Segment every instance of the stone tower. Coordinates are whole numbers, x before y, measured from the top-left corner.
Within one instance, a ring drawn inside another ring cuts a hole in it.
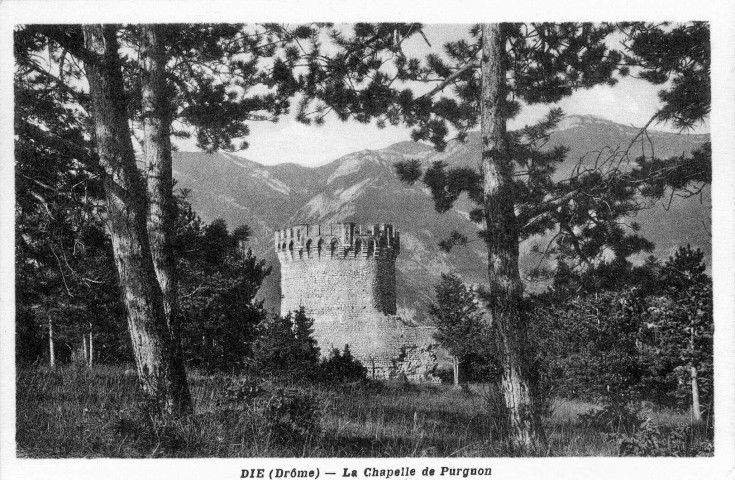
[[[281,314],[304,307],[307,315],[321,319],[349,316],[365,313],[376,313],[391,315],[396,314],[395,277],[395,261],[400,249],[399,233],[389,224],[363,226],[350,223],[327,225],[298,225],[275,233],[275,245],[281,265]]]
[[[314,335],[324,356],[333,348],[343,349],[346,344],[374,377],[388,378],[401,375],[420,381],[433,380],[429,372],[434,369],[431,333],[433,329],[408,325],[396,313],[396,289],[395,260],[400,251],[400,235],[390,224],[358,225],[350,222],[326,225],[298,225],[275,232],[275,247],[281,266],[281,315],[303,307],[308,317],[314,318]]]

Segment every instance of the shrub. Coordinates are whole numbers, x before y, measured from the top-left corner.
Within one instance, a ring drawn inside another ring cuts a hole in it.
[[[257,424],[258,436],[271,439],[283,444],[303,443],[308,437],[318,435],[320,431],[321,410],[315,398],[311,395],[294,388],[277,387],[267,382],[259,382],[248,379],[232,380],[226,388],[223,396],[219,403],[220,408],[237,410],[250,417]]]
[[[323,381],[333,383],[339,383],[360,381],[367,379],[367,368],[362,365],[361,362],[353,357],[349,348],[346,344],[342,353],[337,348],[333,349],[328,358],[322,360],[320,367],[320,376]]]
[[[270,394],[265,404],[264,413],[274,436],[283,443],[299,443],[304,441],[311,435],[317,435],[320,431],[320,421],[321,413],[316,401],[312,396],[294,389],[287,389],[281,388]]]
[[[618,448],[620,456],[673,456],[677,457],[710,456],[715,452],[712,439],[702,435],[700,429],[690,426],[682,426],[666,428],[656,425],[650,421],[646,421],[637,432],[631,435],[618,435]]]
[[[585,413],[578,415],[583,426],[603,432],[616,433],[624,432],[630,434],[635,432],[648,420],[641,418],[639,411],[632,408],[629,405],[621,403],[611,403],[600,409],[592,409]]]

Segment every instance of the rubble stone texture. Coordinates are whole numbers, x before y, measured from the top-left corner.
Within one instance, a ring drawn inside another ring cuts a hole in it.
[[[342,349],[348,344],[353,354],[368,370],[368,376],[384,379],[401,378],[417,382],[436,382],[433,372],[436,368],[436,343],[432,337],[434,327],[412,326],[396,314],[395,260],[400,251],[400,235],[390,224],[358,225],[350,222],[326,225],[298,225],[275,232],[275,247],[281,266],[281,315],[304,307],[305,313],[314,320],[314,336],[325,356],[334,348]]]

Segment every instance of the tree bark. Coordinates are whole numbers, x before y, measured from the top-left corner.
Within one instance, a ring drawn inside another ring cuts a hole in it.
[[[176,356],[183,359],[180,333],[178,301],[176,262],[173,250],[176,218],[176,207],[173,195],[172,150],[170,137],[171,133],[171,94],[166,78],[166,66],[165,31],[163,25],[144,25],[142,29],[141,48],[142,65],[141,70],[141,83],[143,130],[144,137],[143,146],[144,161],[146,166],[148,205],[147,228],[152,258],[157,279],[162,291],[169,337]],[[180,385],[186,385],[186,374],[183,361],[172,366],[172,374],[178,379],[176,383]],[[188,389],[183,396],[190,399]],[[190,411],[192,406],[185,407]]]
[[[55,368],[55,354],[54,341],[53,322],[52,317],[49,313],[48,319],[49,339],[49,365],[51,369]]]
[[[94,364],[94,359],[93,338],[93,332],[90,324],[89,341],[89,367],[92,368]]]
[[[523,451],[543,451],[546,446],[546,440],[538,413],[534,407],[534,400],[527,370],[529,365],[526,359],[527,335],[525,322],[521,307],[523,288],[519,271],[519,228],[514,209],[513,176],[513,165],[508,153],[506,134],[506,121],[503,110],[506,95],[504,59],[505,55],[505,43],[500,24],[483,24],[482,28],[481,97],[481,140],[483,186],[484,190],[485,240],[488,248],[489,306],[498,350],[502,363],[501,387],[511,432],[511,440],[514,446]]]
[[[146,167],[148,202],[149,200],[147,226],[154,266],[164,297],[164,306],[168,319],[174,318],[177,311],[177,283],[173,243],[176,210],[173,195],[172,159],[170,137],[171,125],[170,104],[165,75],[166,61],[164,34],[160,25],[144,25],[142,29],[141,46],[141,84],[143,127],[143,154]]]
[[[698,389],[698,384],[697,371],[696,367],[692,366],[691,369],[692,396],[692,402],[693,421],[696,423],[700,423],[702,420],[701,408]]]
[[[455,388],[459,388],[459,361],[458,359],[455,355],[453,358],[453,364],[454,382],[454,386]]]
[[[702,419],[698,387],[698,376],[696,367],[692,364],[690,367],[691,382],[692,396],[692,409],[693,421],[696,423],[700,423]],[[695,343],[695,334],[694,336],[695,329],[692,321],[690,337],[690,351],[694,353]]]
[[[127,109],[115,25],[84,25],[83,29],[85,45],[89,55],[84,64],[89,86],[96,145],[101,164],[105,171],[104,185],[107,203],[107,226],[112,242],[114,258],[126,310],[136,363],[143,392],[154,408],[176,415],[188,413],[191,409],[191,401],[185,376],[176,375],[183,370],[183,358],[176,356],[176,349],[172,347],[167,325],[162,293],[155,274],[146,227],[147,202],[145,189],[141,175],[137,168],[127,117]]]
[[[82,335],[83,353],[83,363],[89,365],[88,347],[87,340],[87,335],[83,333]]]

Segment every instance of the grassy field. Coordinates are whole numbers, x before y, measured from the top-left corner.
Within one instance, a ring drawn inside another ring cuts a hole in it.
[[[149,416],[140,406],[135,377],[125,375],[122,367],[97,366],[92,370],[70,366],[51,371],[42,368],[20,369],[17,374],[17,434],[18,456],[37,457],[322,457],[507,456],[512,454],[502,437],[502,426],[488,406],[487,395],[482,386],[472,386],[469,391],[457,391],[448,386],[421,386],[377,383],[339,386],[299,385],[294,396],[287,393],[262,396],[258,404],[248,397],[247,381],[222,375],[211,376],[189,373],[197,413],[184,419],[162,419]],[[578,416],[596,405],[577,401],[554,400],[545,421],[549,442],[548,456],[616,456],[619,452],[618,440],[606,433],[584,425]],[[686,426],[690,420],[688,414],[667,410],[650,408],[645,412],[657,425],[667,428]],[[693,441],[706,441],[701,431]],[[283,385],[272,384],[270,389],[277,391]]]

